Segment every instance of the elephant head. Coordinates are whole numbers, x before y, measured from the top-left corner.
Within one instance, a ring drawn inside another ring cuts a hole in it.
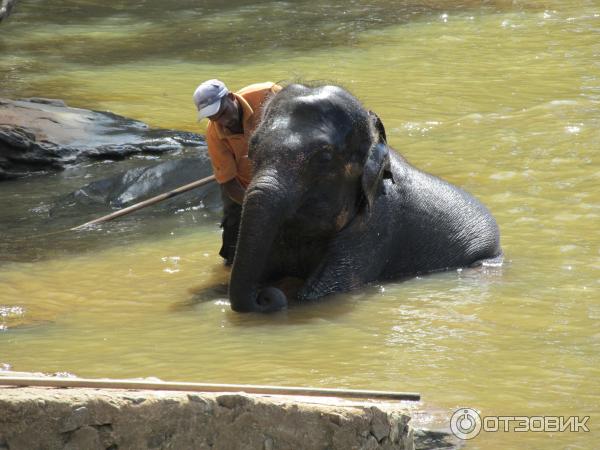
[[[276,288],[261,288],[271,275],[268,268],[286,256],[278,255],[274,243],[287,240],[300,242],[296,250],[302,252],[302,242],[319,242],[324,252],[328,242],[358,215],[368,214],[381,188],[383,178],[390,176],[390,159],[383,126],[376,115],[368,111],[348,92],[336,86],[308,87],[297,83],[286,87],[265,106],[261,123],[250,140],[249,156],[254,168],[254,176],[246,192],[236,254],[231,275],[229,295],[232,309],[241,312],[255,311],[267,312],[283,308],[288,304],[285,295]],[[302,262],[299,270],[309,274],[314,269],[309,258]]]

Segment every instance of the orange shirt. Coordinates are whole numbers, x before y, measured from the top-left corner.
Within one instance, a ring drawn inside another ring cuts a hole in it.
[[[252,168],[248,156],[248,142],[260,119],[263,105],[266,99],[273,94],[279,92],[282,88],[278,85],[271,82],[251,84],[234,94],[242,109],[243,133],[235,134],[215,122],[209,121],[207,128],[206,137],[209,154],[217,182],[222,184],[236,178],[245,189],[248,185],[252,177]]]

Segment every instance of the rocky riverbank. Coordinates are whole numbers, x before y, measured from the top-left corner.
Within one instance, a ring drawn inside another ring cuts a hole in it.
[[[16,178],[35,173],[61,170],[82,163],[93,161],[110,161],[121,160],[134,156],[153,156],[180,151],[185,148],[206,148],[204,139],[201,135],[181,131],[151,128],[144,123],[108,112],[102,112],[70,107],[60,100],[33,98],[21,100],[0,99],[0,180]]]
[[[204,137],[198,134],[182,131],[153,128],[142,122],[110,113],[70,107],[60,100],[34,98],[23,100],[0,99],[0,181],[4,193],[0,226],[5,232],[0,244],[0,252],[18,259],[28,259],[21,243],[23,235],[41,236],[79,224],[211,175],[212,169]],[[136,214],[147,219],[160,215],[202,210],[197,219],[202,221],[206,214],[221,209],[221,196],[217,183],[209,184],[169,199]],[[73,242],[69,242],[59,247],[71,247]],[[38,242],[35,248],[45,247]]]

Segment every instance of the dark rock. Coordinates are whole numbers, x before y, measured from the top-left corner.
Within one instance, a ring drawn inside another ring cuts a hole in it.
[[[416,429],[414,431],[415,450],[457,450],[463,447],[464,441],[461,441],[449,432],[438,430]]]
[[[79,210],[84,209],[109,212],[106,207],[119,209],[174,189],[202,178],[209,176],[212,172],[210,161],[206,153],[202,153],[197,157],[166,161],[161,163],[145,167],[134,168],[113,176],[92,182],[59,200],[50,212],[50,216],[56,216],[65,210],[70,210],[74,207]],[[217,184],[213,182],[161,202],[147,209],[154,212],[158,210],[171,212],[189,208],[203,207],[209,210],[215,210],[221,207],[220,190]]]
[[[33,98],[20,100],[0,99],[0,180],[19,177],[34,172],[60,170],[84,161],[97,160],[121,160],[134,155],[158,155],[180,151],[187,147],[196,147],[205,148],[205,141],[203,137],[194,133],[161,129],[152,129],[142,122],[130,119],[108,112],[101,112],[69,107],[61,100]]]
[[[66,103],[63,100],[59,99],[54,99],[35,97],[29,97],[31,98],[18,99],[21,101],[26,101],[28,102],[48,105],[63,107],[67,107]]]
[[[243,408],[249,405],[249,399],[239,394],[224,394],[220,395],[216,398],[217,403],[222,407],[230,409]]]

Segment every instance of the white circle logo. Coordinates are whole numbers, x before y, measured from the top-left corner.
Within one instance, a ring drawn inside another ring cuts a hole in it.
[[[470,440],[477,436],[480,432],[482,427],[480,415],[473,408],[462,408],[455,411],[452,416],[450,422],[450,427],[453,434],[460,439],[465,440]]]

